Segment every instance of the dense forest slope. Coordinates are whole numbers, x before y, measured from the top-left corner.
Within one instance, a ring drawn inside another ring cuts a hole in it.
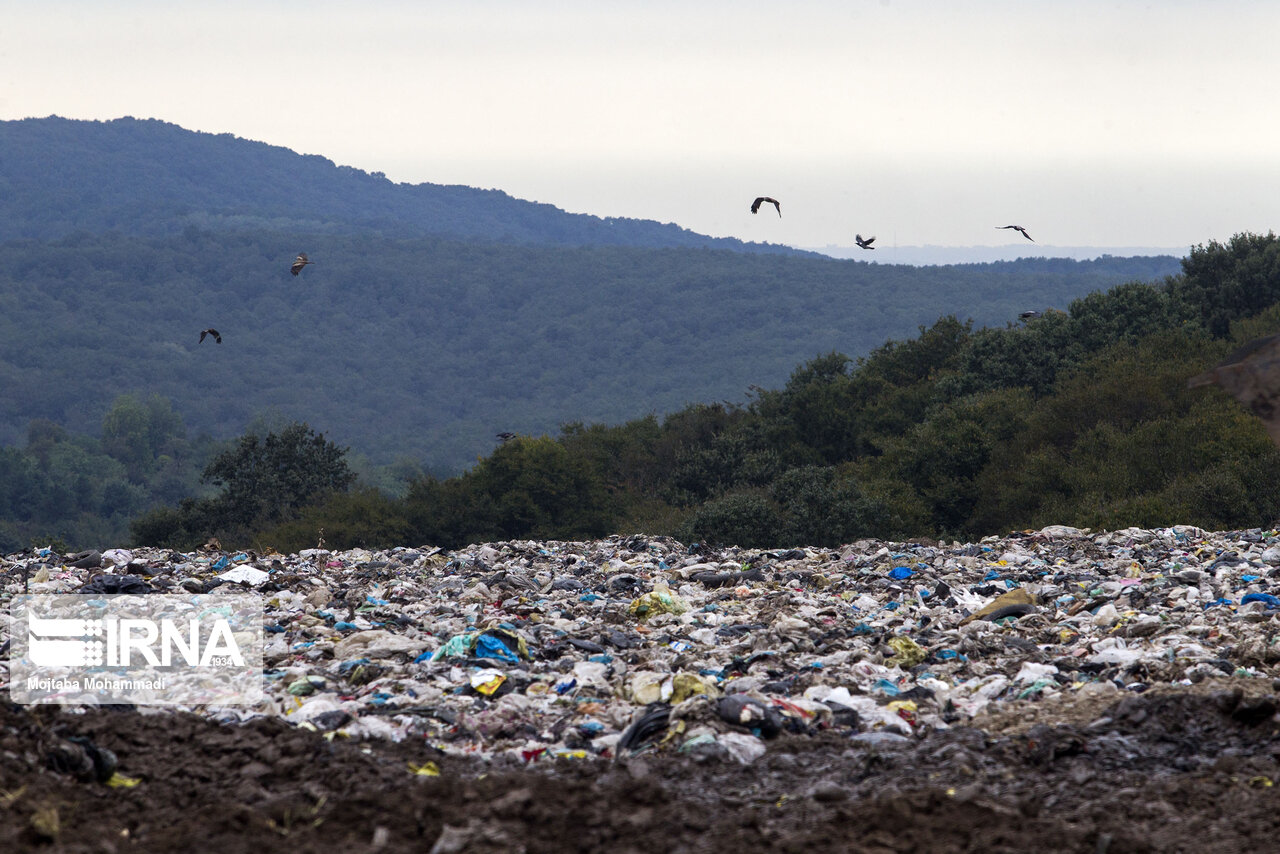
[[[1173,259],[1038,260],[945,268],[879,266],[849,261],[689,249],[560,248],[327,234],[209,232],[193,228],[164,238],[81,234],[58,241],[11,241],[0,245],[0,445],[16,442],[33,418],[49,419],[76,432],[94,432],[116,395],[157,393],[170,400],[189,428],[223,438],[237,435],[257,416],[267,412],[306,422],[383,463],[408,455],[440,473],[456,472],[490,450],[497,432],[553,433],[563,421],[610,422],[672,411],[694,401],[744,400],[750,385],[776,386],[802,361],[832,350],[859,355],[948,315],[1001,326],[1028,308],[1062,307],[1091,290],[1163,273]],[[314,263],[295,278],[287,270],[295,252],[306,249]],[[223,344],[198,343],[198,332],[211,326],[222,332]]]
[[[0,122],[0,445],[18,442],[32,419],[47,419],[78,433],[93,433],[118,394],[163,395],[191,430],[231,438],[258,416],[305,420],[380,462],[408,456],[441,473],[458,471],[489,450],[497,431],[552,432],[564,421],[615,422],[704,400],[743,400],[749,385],[781,383],[795,363],[833,349],[857,355],[950,313],[983,324],[1004,324],[1028,308],[1063,307],[1074,297],[1124,281],[1157,279],[1177,271],[1175,258],[1104,258],[1086,263],[1054,259],[924,269],[835,260],[778,247],[707,238],[672,225],[578,215],[474,188],[399,184],[324,159],[230,136],[196,133],[156,120],[76,121],[52,118]],[[315,262],[296,278],[287,275],[288,262],[301,250]],[[200,328],[220,329],[225,343],[196,345]]]
[[[1130,283],[1092,294],[1016,327],[978,329],[947,316],[911,339],[889,342],[859,361],[831,352],[799,366],[780,389],[758,389],[748,406],[704,404],[619,425],[567,425],[558,437],[513,437],[457,478],[417,478],[401,500],[366,490],[314,490],[310,499],[288,498],[257,506],[261,465],[250,464],[263,447],[284,448],[280,436],[246,436],[237,450],[206,470],[206,483],[223,486],[220,494],[149,513],[131,525],[136,541],[187,546],[216,531],[229,538],[300,549],[323,532],[332,544],[423,542],[451,545],[521,538],[579,539],[614,532],[674,535],[684,540],[759,546],[836,545],[864,537],[965,539],[1055,523],[1109,529],[1190,524],[1212,529],[1275,527],[1280,521],[1280,453],[1256,418],[1217,388],[1189,388],[1188,381],[1242,342],[1280,330],[1280,240],[1248,234],[1193,249],[1181,275],[1160,283]],[[309,449],[269,468],[312,473],[338,457],[328,448],[325,458]],[[298,509],[289,519],[270,509],[283,503]],[[330,463],[327,476],[340,481],[350,475]]]
[[[1245,235],[1174,257],[1051,259],[919,268],[833,258],[698,236],[672,225],[585,217],[471,188],[401,185],[309,155],[152,121],[78,122],[44,119],[0,123],[0,483],[0,546],[13,547],[47,535],[78,546],[120,541],[132,518],[139,541],[184,544],[212,533],[293,547],[326,528],[333,543],[588,535],[628,529],[726,541],[820,543],[853,536],[970,535],[1044,519],[1113,525],[1202,520],[1220,527],[1273,513],[1280,473],[1256,424],[1208,392],[1186,393],[1183,382],[1247,333],[1272,328],[1280,289],[1275,236]],[[205,476],[229,447],[293,423],[319,431],[360,478],[326,494],[290,495],[286,516],[266,518],[238,498],[257,489]],[[315,262],[295,278],[287,269],[299,250]],[[224,343],[199,342],[200,330],[213,327]],[[500,432],[522,435],[498,447]]]
[[[788,247],[706,237],[675,225],[643,220],[571,214],[553,206],[516,199],[503,192],[454,185],[398,184],[379,174],[337,165],[325,158],[223,134],[196,133],[162,121],[125,118],[104,122],[51,118],[0,121],[0,238],[58,238],[80,231],[152,235],[173,234],[190,225],[211,230],[267,229],[300,234],[360,232],[406,237],[433,235],[477,240],[552,245],[609,245],[659,247],[710,247],[798,255]]]
[[[985,532],[1065,524],[1112,528],[1192,524],[1218,529],[1280,525],[1280,455],[1258,420],[1218,389],[1188,388],[1188,381],[1241,342],[1280,330],[1280,242],[1270,233],[1194,248],[1180,274],[1159,283],[1134,282],[1095,292],[1019,325],[979,328],[948,315],[910,338],[888,342],[858,360],[833,351],[800,364],[779,389],[754,388],[746,405],[698,404],[613,425],[568,423],[555,436],[511,436],[457,477],[427,477],[412,460],[381,470],[302,424],[257,424],[234,443],[191,434],[167,397],[122,395],[100,420],[100,439],[39,419],[28,425],[24,447],[0,448],[0,550],[53,540],[78,548],[122,541],[126,525],[136,543],[189,548],[216,534],[225,544],[295,550],[325,539],[332,546],[475,542],[519,538],[582,539],[613,531],[672,534],[689,541],[771,545],[833,545],[862,537],[979,537]]]

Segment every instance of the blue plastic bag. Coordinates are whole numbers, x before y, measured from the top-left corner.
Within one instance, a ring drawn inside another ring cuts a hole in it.
[[[492,658],[514,663],[518,663],[520,659],[518,654],[513,652],[505,645],[501,639],[490,634],[485,634],[476,639],[475,648],[475,658]]]

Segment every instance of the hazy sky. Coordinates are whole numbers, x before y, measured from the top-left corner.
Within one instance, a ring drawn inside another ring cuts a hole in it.
[[[402,180],[493,187],[576,212],[657,219],[706,233],[805,246],[850,245],[855,232],[878,235],[881,244],[991,245],[1023,239],[993,226],[1019,223],[1045,244],[1180,247],[1280,227],[1279,3],[1103,0],[870,0],[487,2],[233,0],[229,2],[0,0],[0,117],[158,118],[194,129],[264,141]],[[784,214],[747,212],[756,194],[778,197]]]

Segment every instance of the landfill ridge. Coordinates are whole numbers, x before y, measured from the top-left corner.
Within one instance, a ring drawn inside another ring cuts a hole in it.
[[[900,851],[1280,851],[1280,725],[1277,721],[1280,534],[1273,530],[1209,532],[1190,526],[1099,532],[1054,526],[968,543],[859,541],[840,548],[738,549],[633,535],[589,542],[505,541],[449,551],[431,547],[265,554],[219,550],[114,549],[63,555],[45,549],[0,557],[0,685],[9,686],[10,602],[18,594],[260,595],[265,640],[262,702],[246,706],[102,705],[71,694],[37,706],[0,700],[0,847],[68,851],[172,850],[199,837],[211,851],[256,851],[273,840],[293,851],[705,851],[738,849]]]

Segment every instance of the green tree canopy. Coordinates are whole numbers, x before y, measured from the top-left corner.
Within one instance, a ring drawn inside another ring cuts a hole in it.
[[[102,449],[125,466],[131,481],[140,482],[158,466],[160,457],[174,439],[185,439],[185,429],[181,416],[173,410],[171,400],[154,393],[143,403],[130,393],[117,398],[102,421]]]
[[[254,526],[278,522],[291,516],[303,506],[319,503],[330,494],[345,490],[356,478],[344,459],[347,449],[339,447],[302,423],[295,423],[278,432],[269,432],[264,436],[252,433],[243,436],[235,447],[217,456],[205,469],[201,480],[222,487],[217,501],[225,509],[227,522]]]

